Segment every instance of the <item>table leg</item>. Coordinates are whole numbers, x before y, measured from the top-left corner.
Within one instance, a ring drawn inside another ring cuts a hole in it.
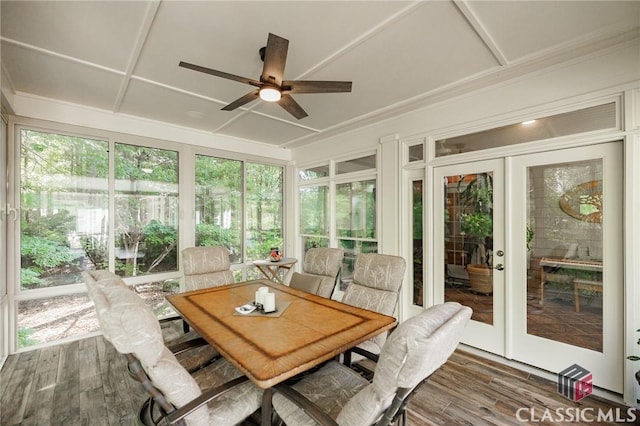
[[[270,280],[281,284],[286,285],[284,281],[280,277],[279,270],[284,267],[278,266],[267,266],[257,265],[258,268],[266,278]],[[288,269],[290,268],[285,268]]]
[[[261,426],[267,426],[271,425],[272,417],[272,392],[273,392],[271,388],[266,388],[263,392],[261,412],[262,415],[261,420]]]

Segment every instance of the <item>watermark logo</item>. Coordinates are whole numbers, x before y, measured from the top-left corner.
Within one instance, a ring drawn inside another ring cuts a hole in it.
[[[564,424],[575,422],[580,424],[599,423],[605,422],[610,423],[635,423],[637,419],[635,410],[632,406],[626,409],[618,407],[608,409],[588,407],[559,407],[555,409],[546,408],[542,409],[531,407],[521,407],[516,410],[516,417],[519,422],[528,423],[560,423]],[[592,373],[577,364],[573,365],[558,373],[558,392],[573,401],[578,401],[593,393],[593,380]]]
[[[593,390],[593,378],[591,372],[590,372],[577,364],[574,364],[558,373],[558,392],[570,399],[574,401],[578,401],[591,394]]]

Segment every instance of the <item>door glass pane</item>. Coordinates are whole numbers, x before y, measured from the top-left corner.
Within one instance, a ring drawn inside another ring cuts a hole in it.
[[[115,239],[116,243],[115,254],[116,262],[115,269],[118,274],[125,277],[177,270],[178,188],[178,153],[174,151],[123,144],[115,144],[115,151]]]
[[[527,333],[565,343],[602,352],[603,344],[603,274],[602,251],[603,242],[602,223],[602,169],[602,159],[531,167],[527,171],[528,198],[527,209],[527,246],[528,260],[527,279],[528,309]]]
[[[283,247],[282,228],[283,189],[282,184],[283,169],[279,166],[246,163],[246,198],[247,220],[247,237],[246,241],[247,261],[267,258],[271,247],[277,247],[282,251]]]
[[[423,180],[417,180],[412,182],[412,226],[413,236],[412,241],[413,271],[413,305],[423,306],[423,216]]]
[[[195,198],[196,246],[225,246],[229,250],[231,263],[241,263],[243,250],[242,239],[243,202],[242,197],[242,162],[238,161],[200,155],[196,155],[195,184]]]
[[[23,129],[20,133],[21,142],[20,215],[21,239],[21,273],[20,288],[24,290],[83,282],[80,275],[82,269],[104,268],[108,267],[108,142]]]
[[[471,307],[473,311],[473,320],[489,324],[493,324],[493,197],[493,172],[473,174],[449,176],[444,179],[445,202],[444,212],[445,240],[445,301],[455,301]]]
[[[6,265],[7,260],[6,245],[6,226],[8,213],[5,209],[7,206],[6,191],[7,187],[6,182],[7,173],[0,173],[0,301],[7,293],[7,285],[6,274],[7,270]],[[6,137],[7,127],[4,119],[0,116],[0,164],[7,165],[7,159],[6,155],[7,151]],[[4,345],[2,344],[4,335],[3,336],[4,327],[0,327],[0,359],[5,355],[3,351]],[[0,315],[4,318],[3,312],[4,304],[0,309]]]

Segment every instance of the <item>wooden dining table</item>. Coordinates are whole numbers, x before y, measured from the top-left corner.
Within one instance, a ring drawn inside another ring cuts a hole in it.
[[[171,295],[165,297],[184,320],[204,338],[209,344],[247,376],[255,385],[263,389],[262,425],[271,424],[271,387],[335,357],[361,343],[394,327],[396,323],[395,318],[328,299],[267,280],[257,280]],[[234,309],[253,301],[255,293],[261,287],[266,287],[276,298],[276,312],[267,314],[256,311],[249,314],[241,314]]]

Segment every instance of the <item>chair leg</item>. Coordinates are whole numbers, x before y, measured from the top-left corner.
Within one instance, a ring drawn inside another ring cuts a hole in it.
[[[189,332],[190,331],[190,327],[188,323],[185,323],[187,322],[183,320],[183,331],[185,334]]]

